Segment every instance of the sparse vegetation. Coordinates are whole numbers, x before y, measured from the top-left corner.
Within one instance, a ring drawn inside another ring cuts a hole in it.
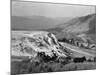
[[[61,62],[50,62],[46,63],[42,62],[37,64],[36,62],[13,62],[10,64],[12,64],[11,68],[12,72],[11,70],[12,74],[12,75],[17,74],[26,74],[30,73],[28,74],[33,73],[37,73],[48,72],[52,72],[67,71],[82,70],[86,70],[95,69],[96,67],[95,68],[96,64],[95,62],[89,62],[79,63],[75,63],[73,62],[64,64]]]

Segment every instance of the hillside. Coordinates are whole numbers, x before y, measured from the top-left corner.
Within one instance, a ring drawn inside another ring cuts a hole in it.
[[[51,18],[43,16],[13,16],[11,17],[12,21],[11,22],[12,30],[25,30],[23,31],[28,30],[32,30],[30,31],[40,29],[42,30],[50,28],[52,28],[56,27],[56,25],[63,23],[64,23],[70,20],[72,18],[65,18],[67,17],[62,18],[58,17],[59,18]]]
[[[95,32],[96,28],[95,30],[96,23],[95,19],[96,21],[96,15],[94,13],[93,15],[89,15],[77,18],[76,17],[76,21],[73,22],[72,20],[72,24],[70,24],[65,28],[64,28],[63,32],[72,33],[80,34],[85,32],[86,33],[94,33],[95,35]]]
[[[76,18],[73,19],[65,23],[61,24],[54,28],[50,29],[48,29],[48,31],[53,33],[57,35],[55,36],[59,39],[64,38],[70,39],[69,38],[71,39],[72,38],[76,39],[74,38],[78,39],[76,38],[82,38],[87,40],[88,39],[95,43],[96,35],[96,14],[92,14],[90,15],[84,16]]]

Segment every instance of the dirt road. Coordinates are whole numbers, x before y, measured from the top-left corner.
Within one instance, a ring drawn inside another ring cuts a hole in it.
[[[73,51],[86,56],[95,57],[96,55],[96,51],[95,50],[85,49],[80,48],[73,46],[69,44],[64,44],[65,47],[73,52]]]

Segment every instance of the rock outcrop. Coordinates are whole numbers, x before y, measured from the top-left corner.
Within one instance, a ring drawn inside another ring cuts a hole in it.
[[[26,56],[33,57],[37,57],[38,54],[40,54],[44,53],[46,57],[47,56],[51,58],[54,57],[55,57],[55,56],[59,58],[60,57],[66,57],[71,54],[67,51],[67,49],[62,46],[63,45],[59,43],[54,35],[54,34],[48,32],[42,31],[38,31],[30,32],[32,31],[27,32],[23,31],[12,31],[12,40],[11,38],[12,42],[12,47],[10,48],[12,48],[11,52],[12,56]]]

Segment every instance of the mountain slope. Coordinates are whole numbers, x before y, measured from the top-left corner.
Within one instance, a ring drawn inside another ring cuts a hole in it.
[[[51,18],[43,16],[13,16],[12,15],[11,20],[12,18],[11,25],[12,30],[32,30],[41,29],[41,30],[55,27],[57,25],[65,22],[70,20],[72,18],[65,18],[67,17],[63,18]]]
[[[76,18],[73,19],[68,22],[61,24],[54,28],[50,29],[47,30],[49,31],[56,34],[56,35],[58,39],[61,38],[66,38],[64,37],[69,38],[84,37],[87,39],[87,38],[91,39],[95,41],[96,37],[95,39],[96,35],[96,14],[93,14],[89,15]]]
[[[63,29],[65,30],[62,31],[69,33],[67,32],[73,33],[77,33],[75,34],[79,33],[88,32],[86,33],[91,33],[91,31],[95,33],[95,31],[96,21],[95,23],[96,17],[94,13],[93,15],[89,15],[81,17],[78,18],[75,23],[70,25]]]

